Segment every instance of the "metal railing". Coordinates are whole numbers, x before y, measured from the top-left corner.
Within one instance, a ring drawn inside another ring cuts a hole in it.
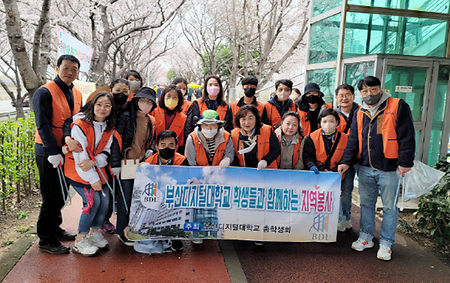
[[[11,118],[15,118],[17,113],[16,111],[12,111],[8,112],[0,113],[0,121],[6,120]],[[29,115],[31,112],[31,110],[29,109],[24,109],[24,112],[25,116]]]

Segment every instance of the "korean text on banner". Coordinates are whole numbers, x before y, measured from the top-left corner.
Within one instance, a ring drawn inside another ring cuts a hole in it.
[[[79,59],[81,64],[80,71],[83,72],[88,72],[90,67],[91,62],[93,53],[93,49],[69,34],[70,33],[59,27],[57,29],[58,34],[57,37],[57,43],[58,57],[65,54],[72,55]]]

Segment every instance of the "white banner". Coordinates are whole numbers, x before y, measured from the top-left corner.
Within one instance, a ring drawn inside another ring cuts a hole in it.
[[[93,53],[93,49],[69,34],[68,32],[61,28],[57,27],[58,36],[57,37],[57,43],[58,57],[65,54],[72,55],[79,59],[81,64],[80,71],[88,73],[90,65],[92,58]]]

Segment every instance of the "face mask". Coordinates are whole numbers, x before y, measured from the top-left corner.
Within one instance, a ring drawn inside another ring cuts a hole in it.
[[[323,125],[321,125],[322,130],[326,133],[324,134],[329,134],[333,133],[336,129],[337,125],[337,123],[327,123]]]
[[[171,149],[167,147],[166,148],[159,150],[159,154],[162,159],[168,160],[173,158],[175,151],[175,149]]]
[[[140,89],[141,83],[140,81],[129,81],[130,91],[135,92],[136,92]]]
[[[164,100],[165,104],[166,107],[171,110],[175,109],[178,103],[178,101],[170,98],[171,99],[166,99]]]
[[[321,98],[320,96],[310,95],[312,96],[308,96],[306,97],[305,95],[305,99],[308,103],[315,104],[319,102]]]
[[[214,129],[210,130],[206,129],[202,129],[201,131],[204,136],[208,139],[209,139],[213,138],[216,134],[218,130],[219,129]]]
[[[207,88],[207,92],[210,96],[215,97],[219,94],[220,88],[216,86],[208,86]]]
[[[184,89],[180,89],[181,92],[183,96],[186,94],[186,90]]]
[[[285,101],[289,98],[290,94],[290,92],[283,91],[285,92],[277,92],[277,97],[279,101]]]
[[[152,108],[152,105],[150,105],[144,102],[138,102],[138,107],[139,105],[140,112],[145,114],[149,113]]]
[[[129,97],[122,92],[119,93],[113,94],[114,99],[114,103],[119,106],[125,105],[124,104],[127,102],[128,98]]]
[[[362,97],[362,101],[366,103],[368,105],[373,106],[371,105],[376,105],[379,101],[382,95],[381,91],[380,93],[379,93],[375,95],[370,95],[366,97]]]
[[[256,89],[254,88],[245,88],[244,91],[245,96],[248,97],[253,97],[255,95]]]

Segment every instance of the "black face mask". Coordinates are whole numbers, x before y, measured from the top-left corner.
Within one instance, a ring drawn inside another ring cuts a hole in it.
[[[253,97],[255,94],[256,89],[254,88],[245,88],[244,91],[245,96],[248,97]]]
[[[114,99],[114,103],[119,106],[120,106],[124,105],[127,101],[128,100],[128,96],[126,95],[122,92],[118,93],[113,94]]]
[[[173,158],[175,151],[175,149],[171,149],[167,147],[166,148],[159,150],[159,155],[160,155],[162,159],[168,160],[172,158]]]
[[[320,96],[310,95],[312,96],[308,96],[304,98],[308,103],[315,104],[319,102],[321,98]]]

